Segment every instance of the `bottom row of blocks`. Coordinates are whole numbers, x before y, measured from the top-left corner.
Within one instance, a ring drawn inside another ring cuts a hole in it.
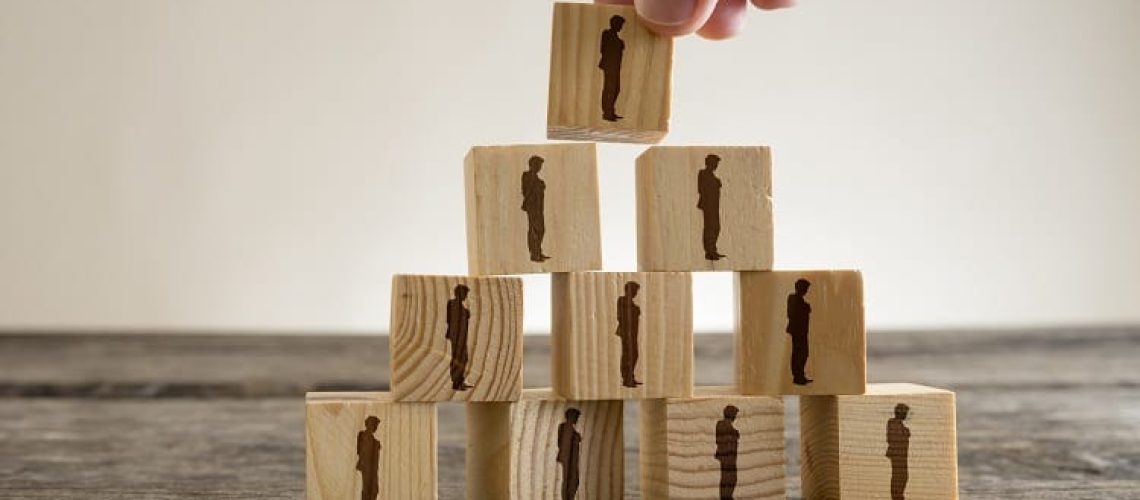
[[[802,481],[805,498],[957,499],[955,408],[953,392],[910,384],[871,384],[863,396],[801,396]],[[623,401],[566,401],[547,390],[525,390],[520,401],[467,404],[467,499],[522,499],[603,500],[623,498]],[[708,499],[742,499],[784,498],[784,406],[780,398],[737,395],[732,388],[698,388],[693,398],[645,400],[641,402],[640,447],[642,498]],[[387,393],[314,393],[307,396],[307,497],[311,499],[435,499],[437,494],[437,432],[435,404],[394,402]]]

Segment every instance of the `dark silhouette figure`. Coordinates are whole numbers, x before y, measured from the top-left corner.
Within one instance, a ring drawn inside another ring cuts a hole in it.
[[[447,302],[446,318],[447,324],[446,337],[451,343],[451,353],[450,374],[453,390],[462,391],[474,387],[465,383],[465,376],[469,360],[467,342],[470,311],[465,307],[464,302],[468,295],[469,289],[466,285],[460,284],[454,288],[454,298]]]
[[[737,481],[737,457],[740,432],[732,425],[739,411],[737,407],[728,404],[723,411],[724,418],[716,423],[716,447],[715,458],[721,464],[720,496],[720,500],[732,500]]]
[[[909,445],[911,433],[909,429],[904,423],[908,415],[909,407],[901,403],[895,406],[895,417],[888,420],[886,428],[887,449],[886,456],[890,460],[892,469],[891,482],[891,500],[905,500],[905,491],[908,480],[908,463]]]
[[[365,429],[357,433],[357,450],[358,460],[356,464],[356,470],[360,472],[362,480],[361,500],[376,500],[379,489],[378,485],[379,479],[379,453],[382,448],[381,444],[375,436],[380,420],[374,416],[368,416],[365,420]]]
[[[720,193],[722,185],[721,180],[714,175],[720,161],[720,156],[713,154],[708,154],[705,159],[706,168],[698,172],[698,201],[697,208],[703,212],[703,245],[706,259],[716,261],[726,256],[717,251],[717,241],[721,230],[720,215]]]
[[[544,196],[546,185],[543,179],[538,176],[544,162],[543,158],[539,156],[531,156],[528,163],[529,169],[521,175],[521,187],[523,198],[521,209],[527,213],[528,223],[527,242],[531,262],[542,262],[550,258],[542,253],[542,243],[545,235]]]
[[[638,346],[639,324],[641,310],[634,300],[641,286],[637,282],[630,281],[625,284],[624,289],[625,294],[617,299],[617,316],[618,324],[615,334],[621,338],[622,346],[621,364],[620,365],[623,382],[623,386],[634,388],[643,384],[635,379],[635,369],[639,355]]]
[[[558,452],[556,460],[562,467],[563,479],[561,491],[563,500],[574,500],[578,489],[579,483],[580,450],[582,437],[575,427],[581,413],[579,409],[570,408],[565,411],[565,421],[558,426]]]
[[[601,96],[601,103],[603,114],[603,119],[613,122],[623,118],[616,114],[615,106],[620,90],[621,70],[623,54],[625,47],[624,41],[618,35],[626,21],[623,16],[615,15],[610,18],[609,29],[604,30],[601,36],[600,48],[601,56],[599,67],[603,73],[603,88]]]
[[[809,355],[809,342],[808,337],[811,309],[811,305],[804,300],[811,283],[805,279],[800,279],[795,282],[795,293],[788,296],[787,303],[787,313],[788,321],[786,332],[792,336],[791,370],[794,384],[801,385],[809,384],[813,381],[807,378],[805,372],[806,363]]]

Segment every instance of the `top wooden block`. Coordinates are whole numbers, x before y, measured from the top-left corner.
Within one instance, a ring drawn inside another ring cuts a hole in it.
[[[657,143],[668,131],[673,43],[672,38],[655,35],[642,23],[632,6],[600,5],[581,3],[555,3],[554,13],[549,88],[547,135],[549,139],[563,139],[614,142]]]
[[[771,269],[773,262],[773,228],[771,159],[768,147],[727,147],[719,146],[667,147],[650,147],[637,158],[636,174],[638,249],[638,266],[640,271],[756,271]]]
[[[468,269],[471,275],[521,274],[597,270],[602,267],[596,151],[594,144],[551,144],[543,145],[482,146],[472,148],[465,159],[465,175]]]

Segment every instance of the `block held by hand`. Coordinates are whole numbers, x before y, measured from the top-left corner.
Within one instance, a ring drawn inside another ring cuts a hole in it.
[[[555,3],[554,13],[547,120],[547,138],[611,142],[656,143],[667,133],[669,122],[673,42],[671,38],[655,35],[640,20],[633,7],[582,3]]]

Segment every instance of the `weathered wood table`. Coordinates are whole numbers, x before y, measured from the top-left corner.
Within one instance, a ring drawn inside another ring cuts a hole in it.
[[[84,335],[0,335],[0,498],[301,498],[304,480],[303,393],[310,390],[371,390],[387,388],[387,339],[380,337],[295,336]],[[958,390],[960,486],[963,498],[1091,499],[1140,497],[1140,328],[1074,330],[874,333],[869,335],[871,381],[912,381]],[[462,405],[440,406],[440,498],[463,498],[464,423]],[[697,337],[696,376],[698,384],[717,384],[731,381],[731,338],[725,334]],[[548,339],[527,338],[526,385],[541,386],[548,382]],[[789,497],[799,497],[796,403],[789,397],[787,428]],[[627,433],[627,498],[638,498],[636,431]],[[636,429],[636,405],[628,405],[626,429]]]

